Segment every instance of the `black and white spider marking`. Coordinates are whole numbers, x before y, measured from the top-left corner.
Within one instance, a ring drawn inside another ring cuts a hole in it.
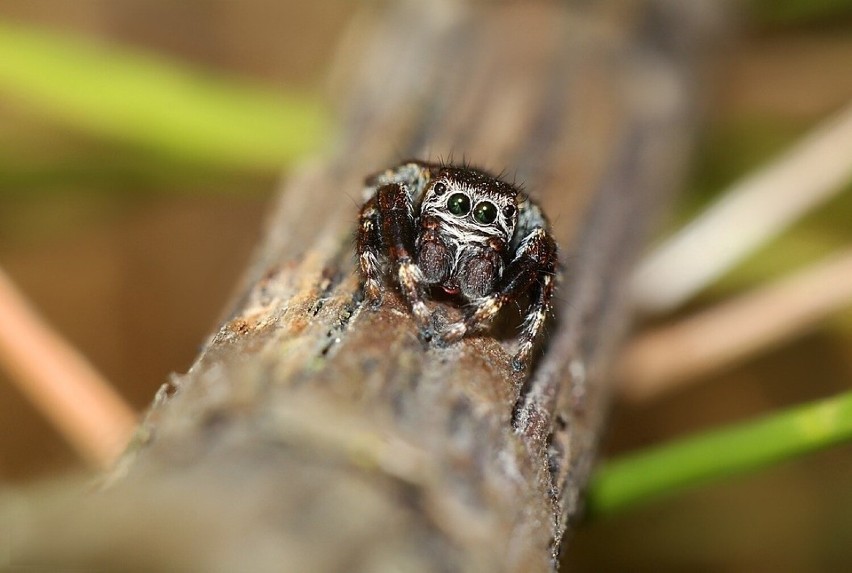
[[[465,318],[448,326],[438,337],[443,342],[456,342],[470,332],[486,327],[506,303],[527,294],[529,302],[512,365],[517,371],[525,367],[550,309],[558,269],[557,246],[549,232],[547,220],[537,205],[521,194],[516,187],[484,171],[463,166],[435,164],[414,160],[367,178],[357,240],[357,246],[366,297],[376,305],[381,301],[384,273],[391,270],[423,333],[429,335],[431,317],[423,298],[431,288],[440,288],[447,294],[469,304]]]

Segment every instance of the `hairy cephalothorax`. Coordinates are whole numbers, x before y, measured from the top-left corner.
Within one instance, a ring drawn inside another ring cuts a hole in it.
[[[366,297],[376,305],[381,301],[384,276],[389,270],[395,278],[425,337],[432,337],[430,314],[424,300],[430,288],[439,288],[452,298],[468,303],[464,319],[447,326],[436,338],[445,343],[457,341],[470,332],[486,327],[506,303],[527,295],[529,302],[513,362],[514,369],[524,369],[550,308],[558,271],[557,247],[549,232],[547,221],[538,206],[520,193],[517,187],[483,171],[469,167],[410,161],[367,178],[357,242],[359,259]]]

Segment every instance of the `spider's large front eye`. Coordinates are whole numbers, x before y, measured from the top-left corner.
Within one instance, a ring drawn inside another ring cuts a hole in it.
[[[474,219],[479,223],[484,224],[489,224],[495,221],[497,217],[497,207],[492,203],[488,201],[482,201],[476,205],[473,215]]]
[[[469,213],[471,205],[468,196],[462,193],[454,193],[448,198],[447,205],[448,210],[454,215],[461,217]]]

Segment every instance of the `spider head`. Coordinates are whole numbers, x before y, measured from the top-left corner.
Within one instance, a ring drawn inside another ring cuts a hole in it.
[[[484,172],[468,168],[445,167],[430,183],[424,196],[420,214],[420,231],[418,239],[418,263],[427,281],[439,285],[450,294],[460,293],[470,300],[487,295],[493,290],[504,268],[508,249],[517,221],[517,201],[518,189]]]

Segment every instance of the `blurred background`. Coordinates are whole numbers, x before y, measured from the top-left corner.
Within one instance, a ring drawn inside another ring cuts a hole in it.
[[[0,265],[62,335],[83,352],[133,406],[142,411],[170,372],[185,371],[203,340],[212,329],[258,239],[267,206],[282,174],[276,161],[221,162],[164,151],[145,142],[87,130],[0,86]],[[852,448],[847,445],[582,526],[571,545],[567,561],[575,571],[625,570],[840,571],[852,562]],[[106,1],[4,0],[0,5],[0,23],[83,37],[103,47],[138,51],[162,61],[248,85],[264,94],[294,94],[320,109],[335,96],[326,84],[335,48],[358,6],[339,0],[312,3],[279,0]],[[725,46],[723,64],[690,180],[668,227],[674,230],[701,210],[720,190],[787,147],[811,127],[852,100],[852,1],[764,1],[743,2],[731,44]],[[839,393],[852,387],[852,312],[851,308],[803,336],[718,374],[650,401],[615,405],[604,453],[613,455]],[[852,243],[852,187],[754,255],[692,304],[687,313],[767,282]],[[0,482],[22,483],[80,465],[76,455],[0,371]]]

